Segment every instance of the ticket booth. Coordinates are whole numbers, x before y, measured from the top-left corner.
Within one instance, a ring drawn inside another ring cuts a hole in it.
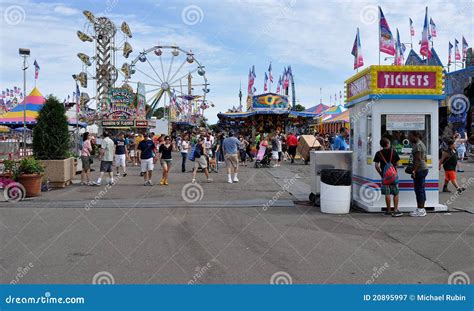
[[[386,208],[384,197],[380,191],[381,177],[377,172],[373,163],[373,159],[376,152],[381,149],[379,141],[383,137],[388,138],[401,159],[398,169],[400,194],[399,199],[399,209],[405,213],[416,209],[416,202],[413,181],[409,175],[405,173],[405,168],[411,161],[411,145],[408,139],[408,133],[413,130],[421,134],[422,140],[427,148],[427,157],[426,162],[429,167],[429,173],[426,179],[426,210],[444,211],[448,209],[445,205],[439,204],[438,135],[438,101],[444,98],[442,68],[437,66],[379,66],[369,66],[346,81],[346,107],[350,108],[351,149],[353,153],[353,200],[356,205],[369,212],[380,212]]]

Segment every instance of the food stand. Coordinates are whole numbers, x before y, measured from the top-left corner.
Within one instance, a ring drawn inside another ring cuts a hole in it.
[[[380,212],[385,206],[385,201],[380,191],[381,177],[376,171],[372,162],[375,154],[380,149],[379,142],[382,137],[388,137],[401,159],[398,170],[400,194],[399,203],[399,210],[406,212],[416,209],[416,202],[413,181],[404,169],[410,162],[411,145],[407,138],[409,131],[418,131],[422,136],[422,140],[427,148],[427,163],[429,167],[429,173],[426,180],[427,209],[433,209],[437,211],[446,211],[447,207],[439,203],[438,136],[438,102],[444,98],[442,68],[438,66],[369,66],[346,81],[346,107],[350,109],[351,148],[353,152],[353,199],[356,205],[370,212]]]

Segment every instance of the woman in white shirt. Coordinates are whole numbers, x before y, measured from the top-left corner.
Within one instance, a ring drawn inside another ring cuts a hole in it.
[[[183,173],[186,172],[186,160],[188,155],[189,147],[189,139],[187,134],[186,134],[181,141],[180,146],[180,150],[182,157],[182,171]]]

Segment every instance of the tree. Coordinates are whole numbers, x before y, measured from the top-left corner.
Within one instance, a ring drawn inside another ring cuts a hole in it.
[[[306,108],[300,104],[296,104],[295,107],[295,109],[293,110],[298,111],[302,111],[306,110]]]
[[[159,107],[153,112],[153,116],[157,118],[157,119],[161,119],[168,115],[168,109],[163,107]]]
[[[70,139],[68,129],[68,122],[65,109],[63,105],[56,97],[49,95],[37,118],[37,123],[33,131],[33,151],[35,158],[42,160],[55,160],[64,159],[68,157],[70,143]]]

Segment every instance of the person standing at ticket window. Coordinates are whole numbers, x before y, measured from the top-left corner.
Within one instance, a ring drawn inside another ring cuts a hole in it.
[[[411,131],[408,136],[409,141],[412,143],[412,163],[413,171],[411,176],[413,180],[414,184],[414,189],[416,197],[417,205],[417,209],[409,214],[414,217],[422,217],[426,216],[425,204],[426,200],[425,181],[429,171],[426,162],[427,149],[424,143],[421,141],[419,133],[415,131]]]

